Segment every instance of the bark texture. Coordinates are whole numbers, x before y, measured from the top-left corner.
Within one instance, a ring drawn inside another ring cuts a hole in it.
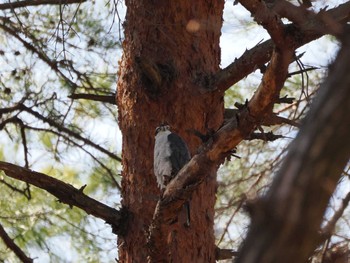
[[[124,55],[121,61],[117,95],[120,127],[123,135],[123,159],[122,204],[130,213],[127,234],[118,238],[120,262],[146,262],[150,252],[155,251],[151,241],[147,244],[147,238],[155,207],[160,195],[153,172],[153,159],[154,131],[157,126],[166,121],[187,143],[193,155],[201,141],[189,131],[193,129],[206,134],[210,128],[216,130],[222,122],[224,108],[222,95],[204,93],[202,90],[206,80],[203,76],[210,76],[219,70],[220,56],[219,41],[224,1],[198,1],[194,3],[186,1],[159,1],[146,0],[142,1],[125,1],[128,8],[125,25]],[[216,169],[206,170],[205,179],[194,193],[191,200],[191,228],[183,227],[184,218],[180,212],[177,223],[167,226],[162,237],[165,243],[149,260],[153,262],[215,262],[215,252],[213,227],[216,184]]]

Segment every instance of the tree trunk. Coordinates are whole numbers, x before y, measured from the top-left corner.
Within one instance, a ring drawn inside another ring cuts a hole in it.
[[[125,28],[124,52],[120,67],[117,96],[117,101],[119,112],[119,123],[123,136],[122,203],[129,213],[127,233],[119,238],[119,262],[146,262],[148,256],[147,239],[148,231],[160,193],[153,172],[153,159],[154,131],[157,126],[166,122],[186,141],[193,155],[201,142],[190,130],[206,133],[211,129],[216,130],[222,122],[224,108],[222,95],[205,92],[205,87],[211,79],[203,77],[209,76],[219,69],[220,57],[219,38],[222,24],[223,0],[217,1],[154,1],[150,0],[134,1],[126,1],[127,9]],[[166,262],[215,262],[215,249],[213,227],[216,184],[216,170],[211,170],[191,199],[191,226],[187,228],[183,226],[185,218],[180,214],[177,223],[170,225],[166,242],[163,249],[167,256]]]

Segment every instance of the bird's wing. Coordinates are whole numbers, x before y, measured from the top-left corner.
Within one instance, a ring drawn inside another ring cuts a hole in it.
[[[170,161],[172,165],[172,176],[175,176],[179,171],[190,159],[190,153],[186,144],[182,138],[176,134],[172,133],[168,135],[168,140],[170,143],[170,151],[171,153],[169,157]]]

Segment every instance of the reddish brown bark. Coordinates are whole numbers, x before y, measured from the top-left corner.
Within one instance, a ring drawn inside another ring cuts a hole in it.
[[[222,121],[223,111],[221,88],[216,93],[200,92],[214,84],[211,76],[218,72],[219,52],[218,44],[223,3],[198,3],[198,7],[187,3],[162,2],[155,4],[151,1],[133,2],[127,1],[128,9],[125,28],[124,54],[121,66],[117,97],[120,125],[123,135],[123,205],[130,211],[129,230],[126,235],[119,238],[121,262],[144,262],[150,254],[150,262],[213,262],[215,255],[213,228],[213,208],[215,199],[216,169],[218,164],[233,148],[251,133],[267,117],[271,115],[271,111],[287,76],[289,64],[292,60],[295,48],[303,43],[294,41],[294,34],[280,25],[280,20],[267,21],[275,16],[257,17],[273,37],[277,47],[273,52],[270,64],[259,87],[247,105],[239,111],[236,118],[231,119],[226,125],[222,127],[168,186],[154,214],[155,205],[159,195],[152,169],[152,158],[154,139],[154,130],[160,123],[167,122],[186,140],[193,155],[200,142],[186,130],[196,130],[204,133],[209,129],[217,129]],[[192,222],[190,230],[183,227],[181,216],[178,223],[171,226],[167,225],[168,219],[173,219],[186,199],[192,195]],[[255,15],[254,1],[244,1]],[[224,82],[233,77],[224,75]],[[150,236],[149,226],[154,215]]]
[[[153,172],[153,159],[154,129],[160,124],[166,122],[184,138],[193,155],[201,141],[187,131],[192,129],[205,133],[210,129],[217,129],[222,122],[223,114],[223,104],[222,95],[202,94],[201,89],[203,76],[213,74],[218,71],[220,59],[219,39],[222,21],[223,1],[199,1],[195,3],[186,1],[149,1],[126,1],[128,9],[125,26],[124,54],[121,64],[117,95],[120,127],[123,135],[123,174],[122,188],[123,204],[130,212],[128,233],[119,239],[119,256],[121,262],[145,262],[149,254],[147,246],[147,235],[157,201],[160,195]],[[162,237],[166,243],[163,248],[166,257],[165,261],[181,262],[215,262],[215,252],[213,228],[216,181],[216,170],[207,170],[207,178],[194,193],[191,200],[191,228],[183,227],[181,215],[177,222],[164,231],[170,233]],[[165,258],[157,258],[153,261],[164,261]]]

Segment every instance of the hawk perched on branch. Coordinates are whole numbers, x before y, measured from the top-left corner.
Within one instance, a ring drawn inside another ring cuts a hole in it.
[[[162,191],[170,181],[174,178],[184,165],[188,163],[191,158],[189,150],[186,144],[182,138],[178,135],[170,131],[170,127],[167,125],[162,125],[156,128],[155,136],[154,157],[154,171],[157,181],[159,187]],[[189,226],[190,222],[189,206],[189,202],[186,202],[184,205],[187,211],[187,220],[186,225]]]

